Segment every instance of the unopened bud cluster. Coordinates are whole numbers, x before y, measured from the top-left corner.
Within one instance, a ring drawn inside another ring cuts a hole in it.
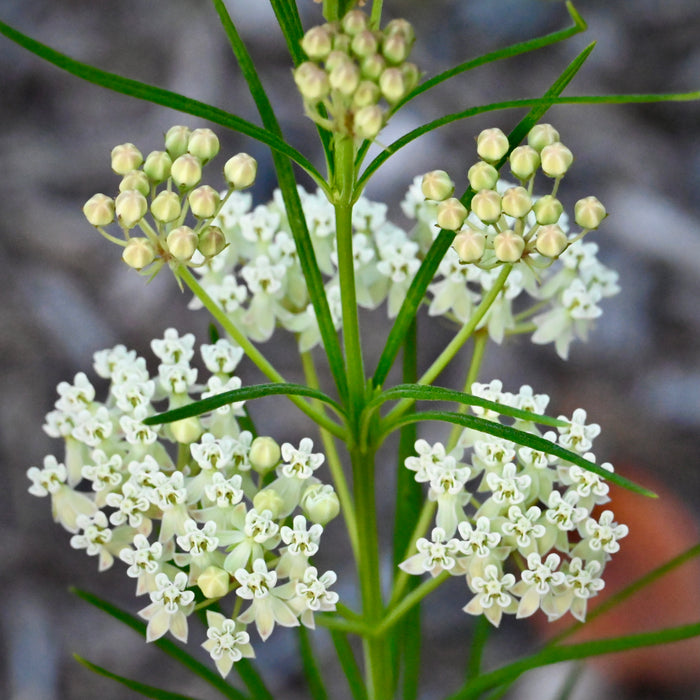
[[[576,202],[574,219],[581,231],[573,235],[566,233],[564,206],[556,196],[560,181],[573,163],[573,153],[560,141],[558,132],[549,124],[540,124],[530,129],[526,143],[511,150],[507,136],[498,128],[485,129],[477,136],[477,153],[481,159],[469,168],[467,175],[470,187],[474,192],[468,208],[458,199],[452,196],[455,187],[445,171],[434,171],[423,176],[422,189],[426,199],[437,201],[437,226],[457,232],[453,245],[463,263],[474,263],[487,270],[501,264],[523,262],[535,268],[541,268],[560,256],[572,243],[580,239],[589,231],[598,227],[606,215],[605,207],[592,195]],[[554,182],[551,192],[541,197],[533,196],[534,183],[538,170]],[[509,185],[499,178],[498,168],[507,157],[512,175],[521,183],[517,186]]]
[[[135,145],[127,143],[116,146],[111,153],[111,169],[122,177],[118,194],[115,198],[97,193],[84,204],[83,211],[88,221],[109,239],[123,246],[122,259],[132,268],[141,270],[155,262],[158,270],[165,262],[174,267],[205,261],[219,254],[228,245],[223,231],[212,223],[231,193],[251,186],[256,178],[257,163],[251,156],[241,153],[228,159],[223,170],[228,189],[221,194],[210,186],[202,183],[203,169],[219,152],[219,139],[209,128],[190,129],[184,126],[172,126],[165,135],[164,150],[150,152],[145,158]],[[113,223],[118,224],[123,234],[123,241],[110,235],[103,228]],[[185,223],[189,212],[196,220],[190,224]]]
[[[420,74],[416,65],[407,61],[415,39],[414,31],[407,21],[399,19],[393,20],[381,31],[371,29],[367,15],[356,8],[346,14],[340,22],[313,27],[304,34],[301,45],[309,60],[298,66],[294,73],[294,79],[303,98],[306,112],[309,117],[329,130],[348,134],[359,140],[374,139],[384,125],[387,117],[387,108],[380,105],[382,99],[392,107],[417,85]]]

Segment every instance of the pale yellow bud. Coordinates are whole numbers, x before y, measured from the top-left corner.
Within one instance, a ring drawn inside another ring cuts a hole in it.
[[[324,63],[326,71],[329,72],[346,63],[351,61],[346,50],[333,50],[326,59]],[[348,36],[344,38],[349,40]]]
[[[187,149],[189,153],[197,157],[204,163],[206,163],[217,155],[220,147],[219,140],[215,133],[210,128],[198,128],[191,132],[188,141]]]
[[[94,195],[87,201],[83,207],[83,213],[90,224],[94,226],[104,226],[108,225],[114,221],[115,211],[115,205],[113,199],[103,194],[99,193]]]
[[[126,143],[114,147],[111,152],[111,166],[113,171],[120,175],[124,175],[138,168],[143,161],[142,154],[134,144],[130,143]]]
[[[515,177],[522,181],[529,180],[535,173],[540,164],[540,157],[538,151],[530,146],[518,146],[510,154],[509,159],[511,171]]]
[[[399,18],[392,20],[385,26],[384,31],[385,36],[401,35],[408,44],[411,45],[415,42],[415,32],[411,24],[405,19]]]
[[[366,57],[361,64],[361,73],[362,77],[376,82],[386,67],[386,62],[382,56],[378,54],[374,54]]]
[[[453,197],[440,202],[437,209],[437,223],[440,228],[448,230],[456,231],[461,228],[467,216],[468,212],[459,199]]]
[[[503,212],[510,216],[517,218],[524,217],[530,210],[532,206],[532,202],[531,197],[527,190],[523,187],[514,187],[509,189],[503,194],[502,201],[502,206]]]
[[[555,224],[559,219],[563,211],[563,206],[558,199],[551,195],[545,195],[534,202],[533,207],[537,223],[543,225]]]
[[[374,105],[379,101],[381,94],[378,85],[374,82],[367,80],[362,80],[359,84],[353,96],[352,105],[357,109],[369,106]]]
[[[226,246],[226,239],[225,235],[221,229],[215,226],[210,226],[200,233],[199,238],[198,249],[207,259],[215,256],[222,252]]]
[[[552,144],[560,140],[559,132],[550,124],[536,124],[528,133],[528,145],[535,149],[538,153],[546,146]]]
[[[165,181],[169,177],[172,164],[172,160],[166,151],[153,151],[147,156],[143,166],[143,170],[146,174],[153,182],[158,183]]]
[[[354,92],[358,86],[360,81],[360,72],[358,66],[348,59],[340,63],[331,70],[328,76],[330,86],[342,94],[348,96]]]
[[[497,128],[489,128],[481,131],[477,138],[477,152],[480,157],[485,160],[493,163],[499,161],[508,152],[509,146],[509,142],[507,137],[501,129]]]
[[[280,460],[281,454],[280,448],[278,444],[273,438],[266,436],[261,436],[255,438],[251,444],[249,455],[249,460],[253,469],[262,474],[267,472],[278,464]]]
[[[124,249],[122,255],[123,261],[130,267],[138,271],[152,263],[156,256],[156,251],[151,241],[145,238],[131,238]]]
[[[146,213],[148,207],[146,198],[139,192],[135,190],[127,190],[119,194],[115,201],[115,210],[119,224],[126,228],[130,228],[140,221]]]
[[[284,510],[285,505],[284,501],[278,493],[273,488],[267,488],[256,493],[253,499],[253,505],[258,514],[266,510],[270,511],[273,518],[279,517]]]
[[[198,238],[194,231],[188,226],[180,226],[170,232],[167,237],[166,241],[168,249],[172,256],[181,261],[189,261],[197,248],[198,244]]]
[[[357,111],[354,116],[353,127],[354,135],[361,139],[366,139],[370,140],[374,139],[381,130],[384,124],[384,114],[382,109],[378,105],[374,104],[362,108]]]
[[[367,28],[367,16],[360,10],[351,10],[342,19],[341,24],[343,31],[350,36],[354,36]]]
[[[480,161],[469,168],[467,175],[470,185],[475,191],[494,189],[498,181],[498,171],[491,165],[484,161]]]
[[[370,30],[363,30],[354,36],[351,43],[351,50],[360,59],[376,53],[378,48],[378,43],[376,38]]]
[[[177,187],[184,190],[189,189],[195,186],[200,182],[202,175],[202,165],[200,159],[191,154],[187,153],[176,158],[173,162],[171,169],[171,176]]]
[[[574,209],[576,223],[584,229],[596,229],[607,215],[606,209],[600,201],[594,196],[588,196],[576,202]]]
[[[478,218],[484,223],[491,224],[498,221],[502,212],[501,197],[495,190],[481,190],[473,196],[471,203],[471,209]]]
[[[339,514],[340,510],[339,500],[337,495],[330,485],[315,484],[306,489],[301,499],[301,506],[305,514],[313,523],[317,523],[324,526]]]
[[[146,197],[150,192],[150,182],[148,177],[143,171],[135,170],[125,174],[119,185],[119,191],[122,192],[129,190],[136,190]]]
[[[199,420],[196,416],[176,421],[170,424],[170,428],[172,435],[177,442],[183,444],[190,444],[199,439],[203,431]]]
[[[557,142],[544,147],[541,152],[541,167],[543,172],[550,177],[561,177],[567,172],[573,161],[573,154],[564,144]]]
[[[166,149],[171,158],[174,159],[186,153],[190,134],[190,129],[185,126],[176,125],[172,127],[166,132],[164,141]]]
[[[407,42],[405,38],[401,33],[397,32],[386,37],[382,45],[382,54],[390,65],[397,65],[405,61],[410,53],[411,45]]]
[[[406,94],[412,90],[418,85],[421,75],[420,71],[414,63],[409,62],[405,62],[401,64],[400,68],[404,77],[405,88]]]
[[[479,261],[484,254],[486,242],[486,236],[481,232],[472,230],[467,228],[457,233],[452,245],[462,262],[470,263]]]
[[[313,27],[306,32],[301,42],[301,47],[310,59],[317,60],[323,60],[330,52],[332,48],[332,34],[326,25]]]
[[[333,50],[331,53],[336,53],[343,54],[347,56],[350,51],[351,36],[344,34],[336,34],[333,38]],[[326,67],[329,68],[328,59],[326,61]]]
[[[194,216],[198,218],[210,218],[215,215],[221,201],[219,193],[213,188],[208,185],[204,185],[192,190],[188,196],[190,208]]]
[[[422,179],[421,186],[422,192],[426,199],[437,201],[442,201],[453,195],[455,189],[454,184],[448,174],[442,170],[435,170],[425,174]]]
[[[197,584],[205,597],[211,599],[224,597],[229,592],[230,578],[229,573],[221,568],[213,565],[206,568],[200,575],[197,580]]]
[[[224,167],[224,175],[227,183],[235,189],[240,190],[251,186],[255,181],[257,170],[257,161],[252,157],[245,153],[239,153],[228,160]]]
[[[493,242],[495,255],[501,262],[512,263],[517,262],[521,257],[526,243],[522,237],[511,230],[506,230],[496,235]]]
[[[176,192],[164,190],[159,193],[153,200],[150,207],[151,212],[156,220],[162,223],[168,223],[175,220],[180,216],[181,210],[180,198]]]
[[[537,251],[541,254],[547,257],[554,258],[558,257],[568,246],[568,239],[560,227],[555,224],[540,227],[537,233],[535,245]]]
[[[323,99],[329,93],[330,87],[327,73],[315,64],[310,62],[306,62],[301,64],[294,72],[294,79],[298,89],[303,98],[307,101],[315,103]]]
[[[406,93],[405,79],[401,68],[387,68],[382,73],[379,79],[379,86],[383,96],[390,103],[398,102]]]

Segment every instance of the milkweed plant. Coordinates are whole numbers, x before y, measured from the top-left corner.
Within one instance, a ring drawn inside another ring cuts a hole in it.
[[[285,140],[260,78],[223,0],[212,1],[261,117],[261,127],[215,107],[79,63],[3,24],[2,33],[58,66],[100,85],[180,110],[190,116],[148,144],[121,143],[111,150],[114,189],[91,196],[82,208],[86,218],[134,271],[148,279],[167,272],[213,325],[207,340],[170,328],[150,342],[152,357],[118,345],[95,353],[93,367],[58,385],[58,397],[42,428],[62,446],[27,472],[30,494],[50,500],[53,517],[70,535],[70,546],[94,558],[100,571],[119,565],[135,585],[137,619],[88,594],[80,594],[161,645],[168,636],[204,647],[219,675],[172,643],[164,647],[229,698],[272,698],[252,659],[265,654],[265,641],[284,627],[297,629],[310,698],[419,698],[422,603],[451,577],[460,578],[461,590],[450,603],[455,613],[476,618],[464,685],[446,692],[452,700],[502,695],[521,674],[536,666],[694,636],[698,625],[582,644],[563,644],[565,633],[524,658],[485,671],[480,663],[488,633],[507,617],[586,620],[588,603],[605,587],[606,566],[623,545],[629,528],[617,519],[608,495],[611,482],[650,495],[599,459],[593,444],[601,429],[580,407],[570,415],[549,416],[549,397],[529,385],[505,386],[499,378],[479,378],[487,346],[521,335],[566,360],[572,344],[585,340],[609,297],[619,292],[617,273],[599,260],[596,236],[606,223],[605,193],[591,193],[566,211],[559,194],[577,173],[565,126],[543,120],[551,105],[698,99],[698,94],[560,97],[593,48],[579,53],[541,97],[477,106],[438,119],[385,144],[381,130],[407,102],[479,65],[552,45],[586,29],[584,21],[569,3],[571,27],[467,61],[429,79],[410,57],[420,33],[405,19],[384,20],[381,0],[357,8],[352,1],[326,0],[316,8],[318,23],[306,29],[292,0],[270,0],[289,51],[300,112],[314,123],[326,162],[320,168]],[[391,222],[387,205],[364,196],[365,185],[401,147],[445,124],[480,114],[515,109],[525,114],[508,134],[497,116],[464,147],[462,172],[433,171],[410,175],[400,207],[409,226]],[[254,198],[257,161],[245,152],[222,156],[216,132],[192,116],[269,145],[279,186],[267,203]],[[289,443],[270,435],[256,403],[272,396],[305,415],[307,428]],[[307,630],[327,628],[348,685],[326,678]],[[268,340],[297,350],[307,382],[290,384],[264,353]],[[436,315],[453,328],[452,340],[420,367],[415,346]],[[376,451],[394,434],[395,508],[387,515],[385,486],[376,482]],[[355,571],[331,571],[323,565],[327,527],[343,531]],[[364,353],[358,309],[376,312],[373,329],[388,328],[378,361]],[[470,356],[461,388],[440,387],[439,376],[458,357]],[[182,697],[117,675],[84,661],[95,669],[151,697]],[[237,374],[241,362],[256,367],[264,381],[244,386]],[[390,552],[380,548],[379,522],[394,521]],[[422,425],[437,422],[446,426],[445,439],[438,441]],[[386,386],[399,356],[404,379]],[[293,165],[310,177],[313,187],[297,185]],[[224,191],[205,183],[223,169]]]

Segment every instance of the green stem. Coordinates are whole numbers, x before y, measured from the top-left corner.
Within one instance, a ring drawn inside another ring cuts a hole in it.
[[[381,16],[382,14],[383,0],[374,0],[372,5],[372,9],[370,19],[370,25],[372,29],[377,30],[380,28]]]

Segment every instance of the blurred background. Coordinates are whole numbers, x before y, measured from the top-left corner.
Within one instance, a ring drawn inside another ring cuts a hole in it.
[[[41,431],[44,415],[54,407],[56,383],[91,367],[92,352],[121,342],[150,358],[149,342],[171,325],[205,338],[207,317],[185,310],[188,299],[165,273],[148,284],[121,263],[118,252],[87,225],[80,208],[94,192],[115,192],[118,180],[109,167],[109,151],[116,144],[131,140],[145,152],[161,147],[162,134],[172,125],[211,126],[187,116],[111,93],[68,76],[1,37],[0,161],[2,166],[0,353],[0,457],[6,482],[0,496],[0,696],[14,700],[113,700],[137,696],[79,666],[70,656],[73,651],[122,674],[203,698],[214,697],[132,632],[70,595],[68,585],[89,589],[135,611],[143,607],[121,565],[97,576],[96,562],[69,548],[69,536],[52,522],[47,502],[28,495],[26,469],[62,447]],[[580,405],[603,429],[595,455],[663,493],[660,505],[639,499],[625,506],[639,533],[618,576],[625,580],[697,542],[700,490],[700,102],[653,105],[555,107],[547,114],[577,158],[563,191],[570,207],[577,198],[595,193],[611,214],[595,237],[603,263],[619,271],[622,293],[604,303],[604,314],[588,344],[576,343],[566,364],[548,346],[533,346],[524,338],[490,350],[480,378],[500,377],[510,391],[525,383],[551,396],[550,412],[569,414]],[[502,99],[539,96],[588,42],[598,44],[566,94],[687,91],[700,88],[700,4],[695,0],[637,0],[633,3],[581,0],[576,4],[590,30],[563,44],[471,71],[412,102],[379,137],[385,143],[435,116]],[[104,3],[81,0],[2,0],[0,19],[77,59],[220,106],[257,123],[257,118],[211,4],[186,0]],[[570,22],[563,3],[539,0],[385,0],[386,18],[403,16],[415,25],[418,37],[412,58],[429,77],[467,58],[568,26]],[[453,124],[413,144],[391,159],[367,191],[368,197],[387,200],[393,221],[405,224],[398,204],[414,175],[439,167],[452,172],[462,188],[475,155],[474,136],[487,125],[510,129],[523,113],[511,111]],[[612,666],[587,666],[576,698],[698,698],[699,647],[668,646],[666,656],[615,657]],[[313,127],[301,114],[283,42],[266,1],[233,0],[227,3],[257,64],[289,141],[320,163]],[[473,621],[455,613],[467,600],[463,581],[454,581],[433,601],[428,618],[430,670],[421,697],[436,700],[455,688],[466,659],[456,649],[467,636]],[[600,632],[621,634],[634,619],[654,627],[700,620],[700,571],[691,567]],[[304,698],[306,693],[293,668],[295,636],[284,629],[256,650],[277,698]],[[267,201],[275,185],[265,148],[214,126],[222,141],[222,154],[246,150],[261,161],[255,200]],[[521,700],[554,698],[570,669],[559,667],[526,677],[509,696]],[[495,636],[486,664],[499,663],[538,639],[539,628],[520,623]],[[265,429],[279,440],[298,441],[300,428],[281,399]],[[266,348],[292,382],[300,376],[281,333]],[[427,360],[451,337],[449,328],[433,324],[420,353]],[[306,28],[320,21],[320,8],[309,0],[299,0]],[[341,543],[320,567],[346,559]],[[363,319],[384,332],[384,314]],[[381,347],[382,334],[365,332],[371,346]],[[243,383],[261,379],[242,364]],[[197,650],[201,634],[192,632],[190,650]],[[322,655],[333,656],[322,636]],[[342,684],[333,698],[347,697]],[[329,531],[342,538],[340,523]]]

